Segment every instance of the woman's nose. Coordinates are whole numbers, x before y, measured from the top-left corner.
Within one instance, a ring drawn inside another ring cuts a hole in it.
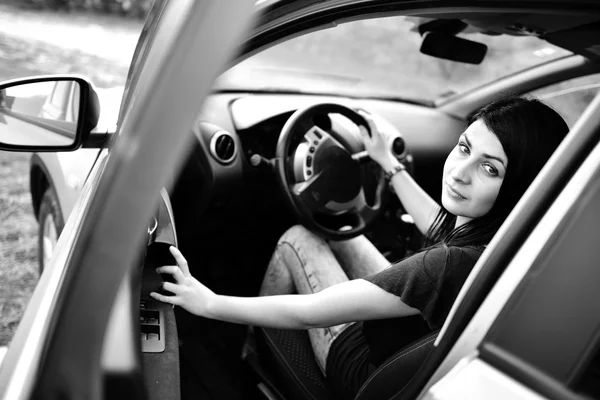
[[[451,172],[451,176],[453,180],[466,184],[470,183],[470,167],[469,163],[465,162],[458,162],[454,167]]]

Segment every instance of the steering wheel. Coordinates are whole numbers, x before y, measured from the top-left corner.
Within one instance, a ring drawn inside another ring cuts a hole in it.
[[[357,112],[343,105],[331,103],[320,103],[296,111],[288,120],[282,129],[276,148],[276,173],[280,186],[289,205],[298,216],[303,225],[325,238],[337,240],[352,238],[367,230],[378,217],[382,214],[389,190],[382,170],[376,163],[372,162],[364,150],[364,146],[359,136],[350,134],[340,125],[334,126],[329,114],[340,114],[357,126],[364,126],[371,135],[367,121]]]

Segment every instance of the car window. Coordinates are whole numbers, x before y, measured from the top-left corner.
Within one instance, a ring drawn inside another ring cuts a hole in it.
[[[600,90],[600,74],[591,75],[568,80],[540,89],[531,93],[533,95],[541,99],[560,113],[571,128],[582,113]]]
[[[348,22],[330,28],[306,34],[270,48],[239,64],[221,76],[216,85],[217,89],[244,88],[248,90],[267,91],[285,90],[294,92],[345,95],[360,97],[391,98],[405,99],[420,103],[431,104],[437,100],[459,94],[520,71],[571,54],[565,50],[531,36],[489,35],[472,31],[459,34],[463,38],[486,44],[488,48],[486,57],[480,65],[461,63],[441,59],[419,53],[422,38],[418,31],[418,25],[424,22],[422,18],[398,16]],[[508,59],[507,54],[514,55]]]

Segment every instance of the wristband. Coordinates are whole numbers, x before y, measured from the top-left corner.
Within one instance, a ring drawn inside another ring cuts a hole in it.
[[[392,169],[385,172],[385,177],[387,181],[390,181],[391,180],[393,176],[402,171],[406,170],[405,166],[401,163],[398,163],[397,165],[392,168]]]

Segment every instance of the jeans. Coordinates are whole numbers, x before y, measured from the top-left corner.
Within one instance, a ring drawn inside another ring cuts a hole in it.
[[[316,293],[330,286],[353,279],[364,277],[380,272],[391,264],[375,247],[366,237],[362,236],[342,241],[326,241],[302,226],[296,225],[287,230],[279,240],[268,266],[261,288],[260,295],[265,296],[297,293],[302,294]],[[309,336],[318,364],[325,375],[326,360],[332,343],[349,324],[344,324],[321,328],[309,329]]]

